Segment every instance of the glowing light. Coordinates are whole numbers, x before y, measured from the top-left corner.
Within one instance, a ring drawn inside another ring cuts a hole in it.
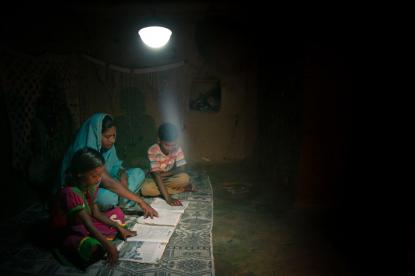
[[[177,79],[172,75],[166,79],[165,85],[160,86],[160,94],[159,107],[160,121],[161,123],[168,122],[173,124],[178,128],[179,134],[177,142],[182,148],[186,157],[188,150],[187,139],[186,134],[183,130],[184,123],[183,116],[184,110],[182,106],[181,100],[182,96],[178,91],[179,84]]]
[[[164,27],[158,26],[152,26],[150,27],[146,27],[139,30],[139,35],[143,42],[148,46],[152,48],[160,48],[166,45],[167,43],[170,39],[172,32],[170,29]]]

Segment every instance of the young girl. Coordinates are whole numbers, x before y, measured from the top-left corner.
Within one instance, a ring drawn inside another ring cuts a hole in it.
[[[118,253],[116,248],[111,241],[119,234],[122,239],[135,235],[136,233],[123,228],[124,218],[124,214],[118,206],[102,214],[96,205],[96,197],[104,169],[104,160],[99,152],[91,148],[84,148],[77,151],[74,155],[66,174],[66,186],[59,191],[56,201],[52,209],[51,218],[52,233],[55,234],[54,240],[57,244],[60,253],[75,265],[85,267],[102,258],[107,254],[108,262],[112,265],[116,263],[118,259]]]

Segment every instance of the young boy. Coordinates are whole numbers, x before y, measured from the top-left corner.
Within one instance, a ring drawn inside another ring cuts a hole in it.
[[[181,205],[180,201],[169,196],[170,195],[192,190],[189,176],[184,169],[186,163],[182,149],[177,143],[178,132],[176,126],[170,123],[165,123],[160,126],[158,132],[159,142],[151,146],[148,150],[148,156],[151,166],[151,171],[152,178],[146,178],[141,189],[142,196],[157,196],[161,194],[168,204],[175,206]]]

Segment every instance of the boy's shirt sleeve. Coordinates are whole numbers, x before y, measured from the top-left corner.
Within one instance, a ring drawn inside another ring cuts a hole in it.
[[[178,167],[182,166],[186,164],[186,160],[185,160],[183,151],[182,150],[180,146],[177,152],[175,163],[177,168]]]

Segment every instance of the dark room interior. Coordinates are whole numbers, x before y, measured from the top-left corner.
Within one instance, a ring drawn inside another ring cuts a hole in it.
[[[1,10],[0,85],[2,144],[6,150],[1,174],[3,182],[0,271],[8,275],[73,275],[62,272],[42,242],[44,222],[35,220],[27,224],[16,219],[33,205],[45,210],[65,152],[82,123],[96,112],[112,114],[118,128],[116,145],[119,158],[128,166],[150,170],[146,156],[148,147],[157,141],[157,126],[166,121],[174,123],[180,131],[179,139],[194,177],[207,179],[212,193],[210,244],[207,271],[197,271],[204,258],[195,255],[183,256],[183,267],[174,260],[162,262],[167,268],[152,270],[150,275],[413,275],[414,240],[413,220],[403,216],[404,192],[396,185],[382,186],[390,166],[382,161],[388,153],[383,141],[392,122],[384,115],[382,95],[376,93],[383,83],[374,79],[380,77],[379,42],[378,30],[373,28],[373,20],[365,11],[347,7],[327,9],[266,4],[261,2],[203,1],[76,1],[69,4],[15,4]],[[150,18],[160,19],[174,31],[165,48],[153,50],[144,45],[137,35],[138,26]],[[111,269],[88,275],[143,275],[130,268],[121,272]],[[38,255],[43,253],[42,266],[32,262]]]

